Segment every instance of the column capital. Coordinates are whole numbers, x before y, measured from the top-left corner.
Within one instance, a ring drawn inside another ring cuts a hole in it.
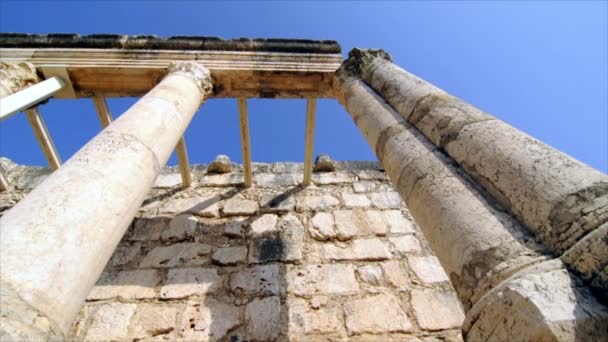
[[[10,95],[37,83],[41,80],[40,79],[37,74],[34,65],[24,62],[0,62],[0,98]]]
[[[392,62],[392,57],[385,51],[381,49],[367,49],[353,48],[348,55],[348,59],[344,62],[345,67],[356,74],[361,75],[365,71],[369,69],[378,59],[387,61]]]
[[[206,97],[212,93],[213,86],[213,82],[211,76],[210,70],[199,63],[190,61],[182,61],[180,62],[173,62],[169,65],[168,70],[167,76],[178,74],[189,78],[193,80],[196,84],[200,90],[204,97]]]

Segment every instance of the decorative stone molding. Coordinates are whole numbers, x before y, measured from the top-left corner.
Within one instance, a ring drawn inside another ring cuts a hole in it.
[[[8,96],[19,91],[39,82],[40,80],[36,72],[36,68],[33,64],[25,62],[0,62],[0,98]]]
[[[197,86],[200,90],[204,98],[205,98],[211,94],[213,89],[213,82],[210,71],[205,67],[199,63],[195,62],[172,62],[168,68],[168,72],[167,76],[176,75],[182,75],[191,79],[195,82]]]

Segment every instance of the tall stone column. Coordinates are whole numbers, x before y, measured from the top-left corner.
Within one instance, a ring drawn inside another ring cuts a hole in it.
[[[519,340],[573,340],[579,336],[608,338],[605,324],[608,317],[608,311],[596,299],[579,279],[570,275],[559,260],[548,260],[542,247],[538,246],[520,223],[502,210],[488,194],[476,186],[454,161],[401,117],[394,109],[352,72],[352,61],[347,61],[336,74],[338,96],[380,160],[393,184],[407,204],[410,211],[446,271],[468,315],[462,334],[469,340],[510,340],[514,335]]]
[[[35,341],[65,338],[72,321],[103,269],[155,180],[198,108],[211,92],[212,86],[209,70],[193,62],[181,62],[170,66],[168,75],[118,119],[100,133],[25,198],[3,216],[0,222],[0,241],[1,339]]]
[[[40,80],[33,65],[25,62],[20,63],[4,62],[0,62],[0,98],[3,98],[26,88],[39,82]]]
[[[530,228],[541,241],[557,256],[561,256],[570,267],[602,292],[608,292],[608,219],[608,176],[544,144],[498,119],[483,112],[407,72],[391,62],[390,56],[381,50],[365,50],[353,49],[349,55],[351,69],[399,113],[405,119],[452,158],[472,177],[523,224]]]

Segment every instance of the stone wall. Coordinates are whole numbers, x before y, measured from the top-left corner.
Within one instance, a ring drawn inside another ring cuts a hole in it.
[[[180,188],[181,179],[176,168],[165,168],[82,309],[73,327],[73,339],[79,341],[117,340],[254,341],[330,341],[339,340],[362,341],[459,341],[463,315],[459,302],[443,271],[397,193],[393,190],[385,174],[375,162],[340,162],[335,172],[314,173],[312,186],[301,189],[302,163],[254,164],[254,188],[242,189],[235,186],[243,180],[240,168],[234,164],[232,173],[207,175],[205,166],[193,166],[194,186],[186,190]],[[0,212],[8,209],[44,178],[48,171],[14,164],[3,158],[1,162],[13,189],[0,194]]]

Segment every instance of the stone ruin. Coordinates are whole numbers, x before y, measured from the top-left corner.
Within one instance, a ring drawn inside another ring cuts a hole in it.
[[[77,341],[560,341],[608,341],[608,177],[401,69],[383,50],[353,49],[345,61],[335,41],[268,39],[222,40],[218,38],[51,34],[47,35],[0,34],[0,121],[23,110],[49,163],[49,169],[20,165],[0,157],[0,339],[10,341],[72,340]],[[251,161],[246,98],[307,98],[306,146],[304,163],[258,163]],[[223,155],[208,165],[190,165],[183,134],[195,112],[208,98],[238,98],[243,164],[236,165]],[[333,161],[326,154],[313,162],[315,98],[335,98],[343,104],[378,157],[378,162]],[[50,98],[93,98],[103,130],[63,164],[37,106]],[[114,122],[105,97],[142,97]],[[164,166],[175,149],[180,165]]]

